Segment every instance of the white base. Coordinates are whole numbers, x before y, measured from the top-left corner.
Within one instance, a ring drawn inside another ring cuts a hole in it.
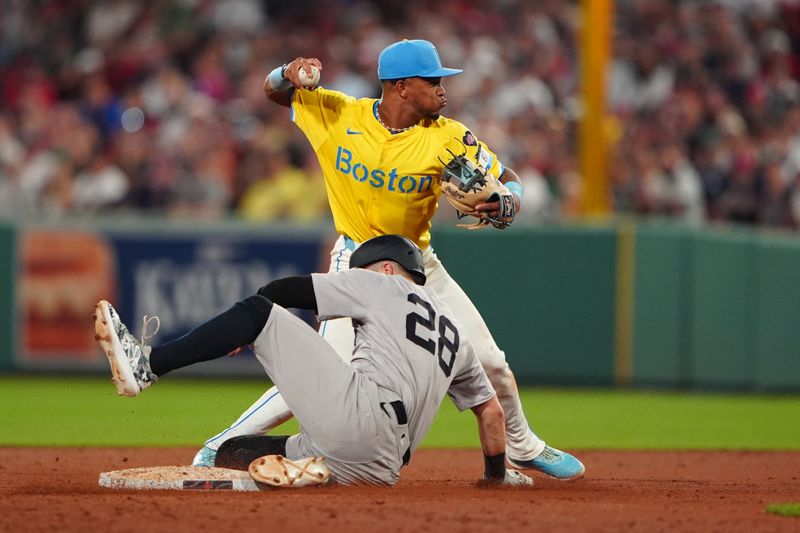
[[[101,473],[98,482],[99,486],[114,489],[147,490],[210,490],[251,491],[270,490],[270,487],[255,482],[247,472],[221,468],[214,468],[187,466],[159,466],[128,469]]]

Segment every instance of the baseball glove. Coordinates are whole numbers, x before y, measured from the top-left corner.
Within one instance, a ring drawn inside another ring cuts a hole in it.
[[[459,219],[471,215],[479,220],[472,224],[459,224],[459,226],[469,229],[479,229],[491,225],[499,229],[504,229],[510,225],[514,217],[514,202],[512,194],[501,182],[474,162],[462,155],[456,155],[450,152],[453,157],[445,166],[440,177],[440,187],[447,201],[457,210]],[[492,216],[489,212],[475,210],[478,204],[499,202],[499,210]]]

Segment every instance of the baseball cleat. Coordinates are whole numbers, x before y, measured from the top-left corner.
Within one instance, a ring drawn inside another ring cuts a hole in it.
[[[522,469],[533,469],[560,480],[573,480],[582,478],[585,473],[585,467],[577,458],[567,452],[564,452],[546,445],[544,449],[540,454],[534,458],[529,460],[519,460],[508,457],[507,460],[512,466]]]
[[[292,461],[280,455],[267,455],[253,461],[249,466],[248,470],[253,480],[275,487],[290,487],[297,488],[328,483],[331,472],[323,457],[311,457]]]
[[[530,487],[534,486],[534,480],[530,477],[518,471],[510,469],[506,469],[505,476],[501,479],[489,479],[485,478],[478,481],[477,485],[480,487]]]
[[[150,347],[145,345],[134,337],[120,319],[116,311],[109,302],[102,300],[96,305],[94,317],[95,321],[95,337],[99,342],[109,361],[112,373],[112,381],[116,388],[118,395],[135,396],[158,380],[157,376],[152,373],[149,362]],[[145,327],[149,321],[145,318]]]
[[[196,454],[192,462],[192,466],[207,467],[215,467],[215,459],[218,451],[207,446],[203,446]]]
[[[507,470],[503,481],[501,484],[504,486],[514,486],[518,487],[523,486],[534,486],[534,480],[528,476],[517,471],[513,470]]]

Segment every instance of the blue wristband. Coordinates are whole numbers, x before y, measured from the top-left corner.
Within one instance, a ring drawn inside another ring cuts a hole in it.
[[[278,91],[283,91],[292,87],[291,82],[284,77],[285,70],[288,65],[284,64],[271,71],[267,78],[269,84],[272,89]]]
[[[516,195],[520,202],[520,206],[522,201],[524,188],[519,182],[514,181],[510,181],[503,184],[511,193]]]

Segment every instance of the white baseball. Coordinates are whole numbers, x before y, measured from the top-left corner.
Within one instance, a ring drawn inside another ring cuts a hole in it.
[[[318,67],[312,65],[311,68],[312,73],[311,76],[308,75],[303,67],[300,67],[298,72],[300,81],[304,87],[314,87],[319,83],[320,79],[320,72]]]

